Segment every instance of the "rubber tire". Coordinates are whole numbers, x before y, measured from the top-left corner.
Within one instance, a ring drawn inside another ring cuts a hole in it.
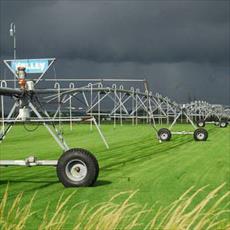
[[[158,130],[158,136],[161,141],[170,141],[170,140],[172,136],[171,131],[169,129],[165,128],[162,128]],[[161,139],[161,135],[164,133],[168,134],[168,135],[167,139]]]
[[[198,120],[197,123],[197,127],[205,127],[205,122],[202,118],[201,120]],[[199,124],[202,123],[202,125]]]
[[[207,130],[202,128],[199,128],[195,130],[193,136],[194,136],[194,140],[197,141],[206,141],[208,138],[208,134]],[[204,134],[204,138],[202,140],[197,137],[199,133],[203,133]]]
[[[99,172],[99,167],[98,162],[94,155],[88,151],[84,149],[78,148],[73,148],[63,153],[59,159],[58,162],[56,170],[57,170],[57,178],[58,176],[60,182],[66,187],[86,187],[91,186],[96,182]],[[74,181],[72,180],[66,175],[65,168],[69,161],[74,160],[72,159],[77,159],[82,161],[86,164],[87,170],[88,171],[86,177],[80,181]]]
[[[219,124],[220,128],[224,128],[228,126],[228,122],[224,120],[222,120],[222,122],[221,120]]]

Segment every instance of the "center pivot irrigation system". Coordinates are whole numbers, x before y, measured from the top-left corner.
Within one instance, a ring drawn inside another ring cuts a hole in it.
[[[115,128],[117,124],[122,125],[124,121],[130,120],[132,125],[136,125],[140,122],[151,124],[159,141],[169,141],[173,135],[193,135],[196,141],[206,141],[208,137],[207,131],[201,127],[201,121],[208,121],[215,116],[218,120],[221,128],[227,126],[230,115],[229,109],[219,105],[211,105],[205,102],[197,101],[187,104],[181,105],[157,93],[153,94],[149,89],[147,81],[142,79],[120,79],[116,78],[112,79],[62,79],[58,78],[50,79],[44,78],[45,73],[50,69],[56,58],[46,58],[44,59],[23,59],[5,60],[4,62],[15,78],[11,80],[7,79],[0,81],[1,108],[2,116],[1,122],[2,126],[0,133],[0,139],[2,142],[15,123],[30,123],[43,124],[48,131],[63,151],[63,153],[58,160],[38,160],[35,156],[31,156],[23,160],[0,160],[0,166],[8,166],[12,165],[25,166],[56,166],[57,170],[57,175],[61,183],[66,187],[73,186],[88,186],[93,185],[97,178],[99,171],[98,163],[95,157],[88,151],[83,149],[77,148],[70,149],[65,140],[60,129],[62,122],[68,122],[71,130],[74,122],[89,121],[91,130],[94,124],[103,142],[108,149],[109,147],[103,134],[100,129],[100,124],[102,120],[112,121]],[[194,130],[189,132],[185,131],[181,131],[173,132],[172,129],[178,120],[185,120],[191,124]],[[5,115],[6,109],[4,99],[5,96],[13,98],[14,102],[10,111]],[[162,128],[158,130],[155,122],[170,124],[169,128]],[[141,84],[142,89],[132,87],[135,82]],[[13,84],[17,81],[18,87],[8,87]],[[226,122],[226,126],[222,125],[224,120]],[[198,129],[194,122],[197,122]]]

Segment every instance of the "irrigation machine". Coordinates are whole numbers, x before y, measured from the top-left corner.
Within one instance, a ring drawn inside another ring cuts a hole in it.
[[[159,142],[169,141],[173,135],[192,135],[196,141],[206,141],[208,137],[208,132],[203,128],[210,118],[216,117],[219,120],[214,123],[222,127],[226,127],[230,116],[230,109],[221,105],[211,105],[206,102],[201,101],[197,101],[181,105],[158,93],[154,94],[149,88],[148,83],[145,79],[124,79],[120,77],[111,78],[78,79],[57,78],[55,68],[54,71],[54,79],[44,78],[44,76],[53,64],[56,58],[46,58],[44,59],[24,59],[4,60],[4,63],[13,75],[14,79],[3,78],[0,82],[1,110],[2,114],[2,128],[0,132],[0,139],[2,142],[15,123],[43,124],[59,146],[63,152],[58,160],[39,160],[34,156],[30,156],[23,160],[0,160],[0,166],[56,166],[57,170],[57,175],[61,183],[66,187],[73,186],[89,186],[94,184],[97,178],[99,171],[98,163],[94,155],[87,150],[76,148],[71,149],[67,144],[60,129],[62,122],[69,123],[71,131],[74,122],[89,121],[91,130],[94,124],[105,146],[109,148],[108,144],[100,128],[101,121],[112,121],[115,129],[117,124],[121,125],[128,120],[132,125],[136,125],[141,122],[152,126]],[[179,120],[185,120],[192,125],[194,131],[173,131],[173,128]],[[6,117],[5,115],[4,97],[11,97],[14,102]],[[166,124],[170,127],[158,129],[156,123],[160,125]],[[140,88],[133,88],[138,83]]]

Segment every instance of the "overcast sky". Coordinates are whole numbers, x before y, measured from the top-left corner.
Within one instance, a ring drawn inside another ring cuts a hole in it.
[[[15,22],[17,33],[17,58],[57,57],[55,66],[58,77],[101,77],[108,78],[121,76],[125,78],[145,78],[149,81],[151,89],[180,102],[186,102],[190,99],[197,99],[206,100],[212,103],[230,104],[230,69],[229,65],[230,59],[230,1],[212,0],[201,1],[197,0],[191,1],[164,1],[72,1],[61,0],[57,1],[14,1],[10,0],[6,1],[0,0],[0,50],[1,60],[13,57],[12,41],[9,37],[9,22]],[[1,63],[1,78],[5,74]]]

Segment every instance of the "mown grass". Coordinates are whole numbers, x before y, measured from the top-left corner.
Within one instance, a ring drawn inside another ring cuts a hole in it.
[[[88,202],[89,209],[102,202],[106,202],[115,195],[125,191],[139,191],[132,199],[135,204],[143,206],[145,204],[156,204],[155,215],[159,207],[166,207],[179,198],[186,191],[193,186],[191,193],[208,184],[206,191],[210,192],[221,184],[227,183],[219,193],[220,197],[229,191],[230,185],[229,175],[230,171],[230,129],[221,129],[211,125],[207,128],[209,132],[209,138],[207,142],[201,143],[194,142],[192,136],[176,136],[169,142],[159,144],[151,127],[146,125],[131,126],[131,125],[118,126],[114,130],[112,125],[103,125],[102,129],[110,145],[110,149],[106,150],[95,129],[90,133],[88,125],[75,125],[72,133],[65,125],[64,130],[66,138],[72,147],[80,147],[87,148],[97,156],[100,166],[100,175],[94,188],[66,189],[57,181],[55,169],[51,167],[23,168],[12,167],[0,169],[0,194],[2,198],[7,184],[10,183],[8,195],[8,206],[10,207],[19,193],[23,191],[23,198],[20,205],[24,206],[29,203],[35,191],[37,191],[36,197],[31,208],[35,213],[29,220],[27,227],[32,225],[37,226],[41,223],[45,209],[49,202],[49,211],[47,215],[51,217],[55,210],[58,201],[62,194],[64,199],[76,191],[66,206],[67,210],[72,208],[76,204],[83,201]],[[34,133],[25,132],[23,127],[17,126],[11,132],[7,138],[0,146],[0,159],[17,159],[24,158],[29,155],[36,155],[41,159],[57,159],[61,152],[46,130],[41,127]],[[76,217],[79,213],[79,209],[73,209],[65,223],[66,228],[71,228],[75,225]],[[201,200],[205,199],[205,193],[200,193],[191,203],[191,209]],[[186,125],[177,125],[177,129],[187,130],[191,128]],[[151,218],[144,217],[142,221],[147,224]],[[123,201],[118,196],[117,201]]]

